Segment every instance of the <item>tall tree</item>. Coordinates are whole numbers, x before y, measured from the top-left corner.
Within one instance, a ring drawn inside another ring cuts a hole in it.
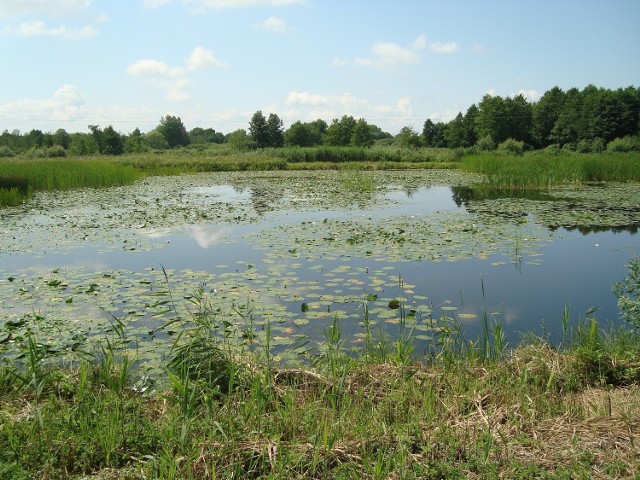
[[[162,118],[156,130],[163,135],[166,140],[169,147],[174,148],[181,146],[185,146],[189,144],[189,135],[180,117],[168,115]]]
[[[108,155],[121,155],[124,151],[124,142],[122,136],[110,125],[103,130],[102,134],[103,148],[101,153]]]
[[[326,130],[324,137],[324,143],[333,146],[346,146],[350,145],[354,127],[356,126],[356,121],[353,116],[343,115],[340,120],[336,119],[333,119],[331,125]]]
[[[362,147],[368,147],[373,144],[373,140],[370,127],[364,118],[360,118],[356,123],[352,130],[351,145]]]
[[[284,144],[284,132],[283,123],[277,114],[270,113],[266,124],[267,138],[269,147],[282,147]]]
[[[546,147],[553,143],[552,132],[554,126],[562,111],[566,94],[557,85],[543,94],[541,98],[533,105],[532,120],[532,138],[536,147]]]
[[[261,110],[257,110],[252,117],[249,124],[249,136],[255,148],[263,148],[269,146],[269,135],[267,127],[267,121]]]

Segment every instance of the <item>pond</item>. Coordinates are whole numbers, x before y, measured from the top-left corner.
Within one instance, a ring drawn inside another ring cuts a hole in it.
[[[246,338],[263,339],[268,322],[277,359],[293,359],[309,342],[321,341],[330,321],[339,318],[347,346],[363,344],[365,317],[372,331],[397,335],[401,320],[411,327],[418,353],[426,351],[437,319],[445,316],[460,324],[467,339],[481,336],[483,316],[504,326],[510,346],[518,343],[525,332],[561,341],[563,314],[567,308],[573,325],[592,314],[602,322],[620,323],[611,286],[627,275],[626,264],[640,253],[637,230],[640,225],[640,185],[618,184],[561,187],[533,196],[501,195],[474,187],[482,177],[455,171],[404,172],[311,172],[219,173],[149,178],[127,187],[37,194],[27,205],[0,210],[3,233],[0,243],[0,355],[12,356],[30,333],[51,351],[79,348],[120,326],[132,337],[141,364],[156,365],[179,330],[175,317],[190,319],[205,303],[219,318]]]

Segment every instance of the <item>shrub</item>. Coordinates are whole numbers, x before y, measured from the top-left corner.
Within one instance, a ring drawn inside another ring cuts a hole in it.
[[[512,138],[509,138],[498,145],[498,150],[505,153],[516,155],[522,155],[524,151],[524,141],[518,141]]]
[[[623,138],[618,138],[610,142],[607,146],[607,150],[613,152],[640,152],[640,136],[627,136]]]
[[[495,148],[495,144],[493,140],[490,135],[485,135],[487,136],[482,137],[477,141],[476,146],[481,150],[485,151],[494,150]]]
[[[0,146],[0,158],[5,158],[12,157],[14,156],[14,152],[7,146]]]
[[[59,158],[68,156],[66,151],[62,146],[58,145],[53,146],[45,149],[44,152],[44,156],[48,158]]]

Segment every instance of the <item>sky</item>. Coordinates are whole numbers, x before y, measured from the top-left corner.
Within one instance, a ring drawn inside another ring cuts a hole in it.
[[[362,118],[395,135],[405,125],[420,131],[425,120],[448,121],[488,94],[506,97],[521,94],[532,102],[553,87],[582,89],[590,84],[609,89],[640,85],[640,0],[227,0],[0,0],[0,130],[27,132],[34,128],[51,133],[62,127],[69,132],[88,132],[88,125],[111,126],[122,133],[153,130],[165,115],[179,116],[188,130],[196,127],[211,128],[224,133],[247,127],[255,111],[278,114],[287,129],[295,121],[331,120],[346,115]]]

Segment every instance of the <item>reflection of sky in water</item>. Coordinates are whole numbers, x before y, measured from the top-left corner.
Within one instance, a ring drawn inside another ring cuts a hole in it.
[[[439,307],[446,305],[458,307],[451,313],[476,314],[475,318],[461,318],[467,337],[474,338],[481,333],[481,319],[484,311],[504,322],[512,342],[517,341],[519,333],[531,331],[539,335],[544,333],[542,326],[558,340],[564,306],[568,305],[574,322],[591,307],[597,307],[597,319],[617,322],[616,300],[611,291],[612,284],[621,280],[628,274],[625,265],[638,251],[638,239],[630,233],[599,232],[587,235],[559,230],[552,234],[554,240],[541,247],[541,265],[530,265],[526,254],[519,265],[507,264],[492,265],[494,259],[469,258],[452,262],[435,262],[427,261],[392,264],[380,258],[351,257],[334,260],[298,258],[293,252],[290,258],[279,259],[275,267],[265,261],[268,250],[255,248],[247,237],[268,228],[327,218],[351,218],[355,216],[369,216],[376,219],[401,215],[408,216],[436,212],[466,212],[454,202],[450,187],[416,188],[408,191],[394,186],[383,197],[387,200],[378,208],[297,211],[287,209],[286,200],[274,210],[266,211],[260,221],[254,224],[233,225],[204,222],[187,226],[179,235],[168,229],[140,228],[136,232],[159,243],[161,248],[105,251],[85,246],[77,240],[66,254],[52,254],[0,256],[0,274],[33,267],[45,272],[67,265],[84,266],[89,272],[116,269],[138,272],[161,266],[174,271],[189,270],[214,274],[240,271],[242,262],[252,264],[259,275],[268,275],[280,268],[300,280],[301,289],[295,283],[289,286],[289,293],[298,299],[285,301],[289,312],[301,315],[300,304],[305,301],[305,289],[312,282],[320,288],[313,293],[334,293],[338,289],[353,294],[373,293],[371,272],[389,266],[389,276],[400,276],[406,284],[415,285],[405,297],[426,296],[434,307],[434,316],[440,315]],[[251,201],[251,190],[216,185],[194,189],[191,194],[215,196],[216,200],[230,203]],[[347,278],[355,281],[349,286],[325,286],[332,283],[326,273],[345,264],[362,272]],[[388,287],[377,293],[383,298],[394,298],[404,293],[400,287]],[[256,287],[265,303],[281,301],[256,282]],[[351,314],[361,308],[358,301],[333,307]],[[343,323],[344,332],[358,332],[357,320]],[[308,334],[316,334],[325,326],[316,324],[306,326]],[[323,264],[322,270],[309,268],[319,261]],[[336,246],[338,256],[343,252]],[[394,325],[387,325],[392,333]]]

